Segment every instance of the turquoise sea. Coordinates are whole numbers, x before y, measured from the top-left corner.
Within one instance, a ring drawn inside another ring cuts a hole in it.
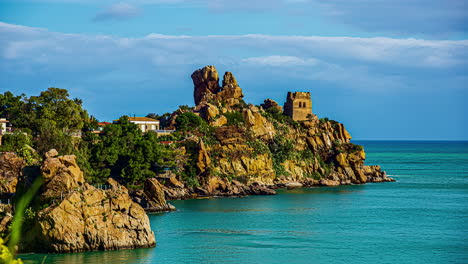
[[[306,188],[280,192],[275,196],[253,196],[245,198],[219,198],[170,202],[179,209],[175,212],[150,215],[151,224],[156,233],[157,248],[146,249],[52,255],[29,254],[20,256],[29,263],[249,263],[468,263],[468,142],[444,141],[356,141],[364,146],[367,153],[367,165],[379,164],[398,182],[334,187]]]

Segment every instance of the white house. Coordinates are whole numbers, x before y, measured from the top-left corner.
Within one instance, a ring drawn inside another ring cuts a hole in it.
[[[132,123],[137,124],[141,131],[143,132],[152,131],[150,130],[156,131],[160,129],[160,123],[158,120],[146,117],[128,117],[128,120]],[[118,122],[118,120],[114,120],[114,123]]]
[[[7,130],[7,124],[9,121],[5,119],[7,118],[0,118],[0,135],[2,135],[6,134]]]

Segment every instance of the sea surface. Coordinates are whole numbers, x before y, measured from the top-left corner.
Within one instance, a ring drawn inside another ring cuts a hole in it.
[[[153,214],[149,216],[157,241],[157,248],[145,249],[46,255],[30,254],[21,256],[26,263],[204,263],[425,263],[468,263],[468,142],[444,141],[356,141],[364,146],[367,153],[366,163],[370,165],[378,164],[398,182],[334,187],[303,188],[287,191],[282,189],[277,196],[252,196],[244,198],[219,198],[170,202],[179,210],[169,213]]]

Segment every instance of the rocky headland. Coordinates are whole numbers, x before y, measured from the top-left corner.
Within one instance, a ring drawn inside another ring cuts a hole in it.
[[[181,199],[218,196],[274,195],[277,188],[290,188],[320,186],[332,186],[393,181],[379,166],[368,166],[364,164],[366,157],[363,147],[350,142],[351,137],[342,123],[324,118],[320,119],[313,113],[310,93],[288,93],[284,108],[272,99],[266,98],[261,105],[246,104],[243,99],[244,93],[233,74],[226,72],[221,83],[215,66],[208,66],[193,72],[195,107],[182,107],[171,114],[167,121],[167,128],[177,130],[178,137],[174,136],[173,143],[169,148],[177,154],[172,170],[163,175],[155,173],[136,186],[127,189],[119,178],[108,178],[104,188],[89,184],[74,155],[59,156],[56,150],[47,151],[42,162],[33,166],[25,167],[26,162],[11,152],[0,155],[0,189],[3,196],[20,195],[31,184],[35,177],[42,177],[44,183],[25,216],[23,228],[26,234],[19,247],[21,251],[48,252],[70,252],[148,247],[155,246],[156,242],[145,212],[175,211],[175,207],[166,201]],[[11,205],[2,205],[0,212],[0,232],[6,233],[12,220],[13,209]]]
[[[179,109],[172,114],[170,123],[175,130],[178,116],[188,111],[200,116],[211,128],[205,131],[194,131],[180,144],[190,157],[196,171],[196,185],[187,186],[182,177],[175,176],[164,184],[163,189],[167,200],[192,198],[202,196],[237,196],[261,194],[275,194],[274,189],[284,187],[289,188],[319,186],[331,186],[393,181],[379,166],[364,166],[366,156],[363,147],[350,142],[351,136],[341,123],[326,119],[320,119],[312,113],[310,95],[301,103],[309,106],[298,110],[296,116],[301,120],[295,120],[283,112],[283,108],[275,100],[267,99],[259,106],[247,104],[243,101],[244,94],[233,74],[226,71],[220,86],[218,72],[214,66],[208,66],[193,72],[192,77],[194,85],[194,95],[195,107],[188,110]],[[289,92],[288,97],[295,95]]]

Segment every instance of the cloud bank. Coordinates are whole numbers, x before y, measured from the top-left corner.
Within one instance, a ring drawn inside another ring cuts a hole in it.
[[[318,102],[321,114],[346,122],[350,116],[356,117],[350,124],[367,129],[360,136],[382,135],[392,139],[394,131],[392,124],[396,122],[405,122],[406,130],[401,132],[400,138],[406,136],[406,131],[413,131],[414,137],[421,137],[419,133],[426,133],[428,138],[437,138],[438,129],[449,128],[451,132],[442,131],[453,138],[464,138],[461,127],[465,122],[467,86],[468,40],[433,40],[415,39],[297,36],[246,35],[183,36],[152,34],[137,38],[102,35],[69,34],[50,31],[46,29],[0,23],[0,89],[33,94],[50,86],[70,89],[72,95],[84,99],[91,113],[99,113],[98,117],[109,121],[123,114],[143,114],[173,110],[180,104],[193,104],[191,74],[195,69],[208,65],[214,65],[221,71],[228,70],[234,72],[241,86],[245,89],[246,101],[260,103],[267,96],[282,100],[286,91],[297,90],[313,91],[314,96],[323,97]],[[422,130],[427,122],[421,116],[429,119],[433,127]],[[369,122],[378,123],[375,127],[369,128]],[[332,113],[347,113],[337,117]],[[387,135],[381,129],[388,129]]]
[[[138,16],[141,12],[141,10],[135,6],[125,3],[121,2],[119,3],[113,4],[109,6],[102,11],[97,14],[96,15],[93,19],[93,21],[100,22],[98,21],[117,20],[124,20],[133,18]]]

